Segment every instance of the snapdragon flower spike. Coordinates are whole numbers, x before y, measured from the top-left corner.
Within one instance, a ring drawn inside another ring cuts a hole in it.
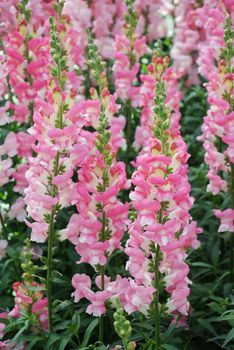
[[[26,283],[16,282],[13,285],[13,292],[15,299],[15,304],[12,310],[8,314],[9,317],[13,317],[18,318],[22,316],[21,312],[26,311],[33,314],[36,319],[35,324],[38,324],[39,327],[45,330],[48,330],[48,309],[47,307],[48,301],[44,294],[43,290],[44,286],[34,282],[30,284]],[[39,289],[36,292],[32,292],[33,289]]]
[[[32,250],[30,246],[30,241],[31,240],[27,239],[23,242],[25,243],[25,247],[21,255],[22,262],[21,267],[24,272],[22,275],[22,282],[18,281],[13,283],[14,306],[12,310],[8,313],[7,313],[6,317],[18,318],[23,317],[27,318],[29,328],[32,333],[37,332],[42,329],[46,331],[48,330],[48,309],[47,307],[48,301],[44,294],[45,294],[45,285],[37,283],[34,279],[37,272],[39,268],[32,262],[33,255]]]
[[[118,1],[112,2],[108,0],[97,0],[91,4],[90,8],[93,18],[93,25],[92,30],[95,35],[95,43],[97,46],[102,57],[110,59],[113,59],[113,53],[114,35],[120,32],[122,24],[124,20],[124,14],[126,10],[124,1]]]
[[[152,42],[157,40],[161,38],[170,37],[172,36],[171,27],[171,23],[167,20],[173,16],[174,8],[174,3],[170,0],[149,0],[145,1],[139,0],[134,0],[134,9],[138,12],[139,18],[138,23],[136,29],[137,35],[140,36],[145,35],[148,42]]]
[[[153,118],[154,99],[155,83],[155,79],[151,75],[147,74],[141,74],[140,79],[142,84],[140,88],[140,106],[142,107],[141,111],[140,120],[140,125],[138,125],[136,129],[135,136],[134,147],[139,148],[144,147],[147,142],[148,138],[152,136],[153,132],[152,128]],[[180,103],[182,96],[182,94],[178,87],[180,75],[174,67],[171,67],[166,70],[164,82],[166,86],[167,94],[165,102],[166,106],[172,110],[171,116],[170,131],[174,136],[179,133],[179,124],[181,116],[180,109]],[[164,65],[168,63],[168,58],[158,57],[157,62],[157,69],[159,73],[163,69]],[[148,68],[151,72],[153,68],[150,64]]]
[[[137,107],[139,99],[139,87],[133,85],[137,82],[137,75],[139,71],[140,66],[139,59],[142,55],[148,51],[146,43],[146,37],[142,36],[137,37],[135,32],[138,21],[138,14],[134,8],[134,1],[130,0],[126,1],[127,8],[127,12],[125,16],[125,22],[121,33],[116,35],[115,40],[114,55],[115,61],[113,67],[113,73],[115,81],[116,94],[125,102],[128,100],[131,101],[132,106]]]
[[[21,123],[27,123],[31,121],[33,110],[33,101],[35,97],[44,93],[46,83],[48,79],[49,43],[49,37],[43,37],[33,38],[33,29],[31,25],[32,12],[27,1],[26,0],[22,0],[18,5],[18,26],[15,31],[7,35],[4,39],[4,43],[7,60],[7,65],[9,73],[9,83],[14,92],[15,98],[13,101],[11,98],[11,107],[14,112],[12,118]]]
[[[32,146],[36,139],[26,131],[32,122],[32,118],[34,106],[34,99],[45,96],[46,87],[49,75],[48,67],[49,59],[49,41],[48,37],[40,37],[35,38],[33,35],[37,25],[31,21],[33,17],[31,9],[31,3],[26,0],[21,0],[17,5],[15,9],[15,15],[17,19],[17,25],[13,31],[4,36],[2,40],[5,57],[3,68],[3,76],[6,80],[5,87],[2,91],[3,94],[8,93],[8,101],[5,107],[6,109],[6,116],[2,124],[13,122],[17,122],[19,126],[19,132],[10,132],[6,137],[3,144],[0,147],[1,160],[3,156],[5,161],[1,162],[1,168],[5,169],[4,185],[8,182],[15,181],[14,191],[18,192],[19,196],[8,212],[8,218],[11,220],[15,218],[24,221],[26,213],[23,203],[24,190],[28,185],[25,175],[28,168],[28,159],[32,154]],[[17,156],[17,160],[16,165],[13,157]]]
[[[207,7],[210,13],[212,10],[216,15],[212,21],[216,23],[220,18],[218,31],[208,27],[207,30],[207,41],[204,45],[202,55],[206,54],[209,58],[209,62],[200,59],[200,70],[206,77],[209,82],[205,84],[208,94],[208,100],[210,107],[202,125],[202,134],[198,139],[202,141],[205,152],[205,161],[209,168],[208,176],[209,182],[207,190],[213,194],[216,195],[222,192],[230,193],[232,207],[223,211],[218,210],[214,210],[215,216],[222,221],[218,231],[221,232],[234,232],[233,224],[234,210],[234,136],[234,59],[233,40],[234,32],[232,28],[233,24],[233,17],[228,13],[228,9],[221,5],[214,10],[211,4],[206,4],[204,11]],[[212,44],[214,40],[220,44],[210,48],[210,37]],[[213,30],[212,35],[210,36],[210,30]],[[213,54],[208,56],[209,51]]]
[[[61,43],[57,27],[52,17],[50,20],[51,30],[51,55],[52,59],[50,80],[46,96],[46,101],[38,98],[35,101],[35,112],[33,116],[34,125],[29,130],[38,142],[32,147],[37,156],[29,159],[29,169],[26,174],[29,185],[25,192],[26,193],[25,200],[27,207],[28,215],[31,219],[27,221],[28,226],[32,228],[31,240],[43,243],[48,239],[47,262],[47,286],[49,329],[51,331],[53,327],[52,280],[52,261],[54,248],[55,234],[55,226],[58,215],[61,209],[70,205],[72,198],[75,186],[72,180],[73,170],[74,165],[71,156],[74,146],[77,142],[83,124],[80,120],[80,127],[75,127],[69,117],[69,107],[73,105],[72,93],[67,85],[67,77],[66,52]]]
[[[125,161],[127,169],[127,174],[130,175],[130,162],[132,146],[132,137],[133,107],[139,107],[139,86],[134,86],[138,81],[138,77],[137,77],[140,67],[139,59],[143,54],[147,52],[146,37],[137,37],[135,33],[138,20],[138,14],[134,8],[134,0],[126,0],[127,11],[125,17],[125,22],[123,26],[122,33],[115,36],[115,52],[114,56],[115,60],[113,67],[113,73],[115,85],[116,95],[121,99],[124,106],[124,112],[126,119],[126,126],[125,131],[127,147],[126,148],[126,156]]]
[[[50,82],[50,86],[47,92],[47,97],[48,103],[38,98],[35,101],[35,112],[33,118],[34,124],[29,130],[30,134],[34,136],[38,143],[33,146],[33,150],[37,153],[37,157],[29,159],[29,169],[26,174],[29,185],[25,192],[25,201],[27,205],[28,216],[32,218],[34,222],[27,222],[28,226],[32,228],[32,232],[31,239],[38,242],[45,242],[50,221],[50,216],[53,215],[53,221],[61,205],[59,202],[58,189],[56,181],[58,177],[65,173],[66,167],[64,164],[66,160],[66,154],[64,151],[69,143],[68,133],[63,120],[63,115],[66,111],[64,89],[66,75],[65,54],[55,33],[56,27],[52,21],[51,55],[54,61],[51,71],[52,78]]]
[[[187,256],[186,250],[191,247],[196,248],[200,245],[196,235],[201,231],[191,219],[189,212],[193,203],[193,198],[189,195],[190,187],[187,174],[188,170],[187,161],[188,157],[187,148],[178,129],[178,123],[174,123],[173,116],[175,106],[166,103],[170,89],[167,91],[166,87],[171,76],[171,68],[167,68],[169,61],[167,57],[154,56],[153,60],[148,69],[149,73],[144,79],[148,81],[154,89],[156,95],[152,96],[152,89],[144,90],[154,102],[148,113],[148,126],[150,130],[148,140],[146,140],[143,148],[135,163],[136,169],[132,177],[132,182],[135,188],[130,194],[132,205],[136,212],[137,216],[129,229],[130,236],[125,251],[129,257],[127,268],[138,285],[149,286],[154,286],[156,290],[154,294],[154,305],[158,314],[159,312],[158,306],[160,278],[159,271],[166,286],[166,290],[170,295],[166,306],[169,313],[179,313],[186,316],[188,314],[189,304],[187,298],[189,294],[189,281],[188,276],[189,268],[185,261]]]
[[[91,147],[87,156],[78,172],[78,180],[75,196],[78,213],[72,217],[67,229],[64,233],[66,237],[72,241],[76,246],[76,250],[80,257],[80,263],[83,262],[89,263],[93,268],[101,273],[101,291],[95,293],[90,290],[91,285],[87,277],[83,276],[87,283],[86,292],[77,299],[77,292],[75,292],[75,300],[78,301],[80,297],[84,296],[91,301],[92,305],[100,305],[99,312],[94,311],[93,307],[88,307],[87,312],[92,313],[97,316],[105,313],[104,303],[112,294],[105,290],[104,270],[110,256],[117,249],[121,249],[121,240],[128,224],[128,203],[123,204],[118,198],[119,191],[127,188],[129,184],[126,178],[125,167],[124,163],[118,162],[111,141],[110,143],[111,135],[110,126],[112,115],[118,111],[118,106],[115,101],[115,97],[111,95],[108,89],[106,77],[103,63],[97,52],[97,48],[94,44],[91,36],[89,33],[89,44],[88,63],[94,80],[97,84],[97,89],[91,88],[92,100],[85,102],[86,110],[85,115],[90,115],[89,110],[90,106],[94,105],[94,111],[98,105],[98,113],[95,112],[91,121],[91,125],[95,129],[94,136],[90,140]],[[79,283],[75,282],[80,279],[81,275],[76,274],[73,278],[73,286],[79,289]]]
[[[203,30],[204,24],[203,19],[199,15],[199,4],[195,2],[191,1],[182,0],[176,2],[174,10],[174,37],[173,44],[171,52],[171,56],[173,59],[173,66],[177,72],[181,76],[187,76],[186,82],[188,85],[195,84],[199,84],[199,80],[196,61],[198,56],[197,49],[199,44],[202,39]]]

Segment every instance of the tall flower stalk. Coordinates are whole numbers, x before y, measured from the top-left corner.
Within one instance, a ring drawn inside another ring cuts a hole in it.
[[[109,298],[111,294],[106,287],[106,281],[108,278],[105,274],[106,266],[113,251],[121,248],[120,243],[128,222],[128,203],[122,204],[117,197],[120,190],[127,188],[128,184],[126,176],[124,163],[116,161],[115,148],[111,133],[111,124],[114,114],[118,111],[119,107],[115,102],[115,97],[109,93],[104,64],[98,53],[97,48],[90,33],[88,33],[88,64],[91,74],[91,78],[96,83],[96,88],[91,88],[91,94],[92,100],[83,101],[78,107],[86,118],[86,126],[92,126],[94,132],[87,132],[83,134],[87,141],[87,152],[83,158],[81,167],[78,171],[78,176],[79,180],[77,185],[76,202],[78,213],[74,215],[71,222],[77,222],[78,227],[77,238],[72,231],[72,225],[66,231],[66,235],[76,246],[77,253],[81,256],[81,262],[85,262],[90,263],[99,274],[96,284],[100,290],[95,293],[90,290],[91,283],[88,276],[76,274],[73,278],[73,285],[77,290],[77,294],[75,291],[75,301],[79,301],[81,297],[85,296],[92,304],[88,306],[86,311],[100,317],[99,326],[99,339],[102,343],[104,332],[104,325],[105,301]],[[83,293],[79,293],[80,282],[84,280],[87,287]]]
[[[226,90],[224,94],[224,97],[227,101],[229,105],[229,114],[234,113],[234,63],[233,65],[234,51],[233,43],[234,35],[234,30],[232,30],[232,18],[231,14],[229,14],[226,22],[224,39],[226,46],[222,51],[221,57],[226,61],[226,76],[224,79],[224,83],[226,86]],[[231,121],[231,129],[228,130],[228,135],[223,139],[228,143],[229,149],[228,151],[229,153],[227,160],[229,167],[229,189],[231,197],[231,202],[233,213],[233,222],[234,220],[234,161],[233,144],[230,144],[230,137],[233,132],[234,120],[234,115]],[[230,279],[234,289],[234,234],[231,232],[230,243]]]
[[[214,210],[214,214],[220,221],[218,232],[230,232],[230,281],[234,286],[234,240],[233,236],[234,228],[234,182],[233,178],[234,170],[234,145],[233,141],[234,119],[234,68],[233,63],[234,55],[233,42],[234,32],[232,28],[233,24],[233,20],[231,15],[226,7],[221,5],[215,9],[216,15],[213,19],[212,27],[207,28],[205,43],[200,53],[199,68],[201,73],[207,78],[208,82],[206,85],[210,107],[202,125],[202,135],[198,138],[203,142],[203,146],[205,150],[205,161],[209,167],[208,177],[209,181],[207,188],[214,195],[224,192],[228,193],[230,197],[230,208],[223,210],[218,209]],[[203,9],[207,17],[213,10],[212,4],[211,4]],[[216,24],[219,26],[219,36],[217,36],[217,31],[214,29]],[[217,46],[212,45],[212,50],[209,45],[217,41]],[[206,54],[206,61],[204,58]]]
[[[139,58],[147,51],[146,41],[146,37],[137,36],[136,31],[138,20],[138,14],[134,7],[135,0],[126,0],[127,11],[125,17],[125,23],[124,23],[121,35],[116,35],[115,40],[115,62],[113,67],[114,79],[115,79],[116,95],[122,100],[124,107],[124,114],[126,118],[126,122],[125,133],[127,146],[126,151],[126,156],[125,160],[128,177],[131,175],[131,163],[132,158],[133,128],[133,121],[135,108],[139,106],[139,86],[137,86],[138,79],[137,75],[140,68]]]
[[[147,123],[149,135],[136,161],[136,170],[133,174],[132,181],[136,188],[129,194],[137,216],[129,228],[130,236],[125,251],[129,257],[127,268],[134,278],[137,284],[147,286],[151,285],[155,288],[152,304],[152,313],[155,323],[155,345],[157,350],[162,348],[160,329],[161,318],[165,312],[172,314],[175,318],[178,312],[184,316],[188,314],[189,305],[187,298],[189,291],[188,266],[185,261],[186,257],[186,251],[189,247],[198,248],[197,233],[202,232],[191,219],[189,213],[193,200],[189,195],[190,188],[187,175],[188,168],[186,163],[188,158],[186,146],[180,134],[178,126],[178,105],[174,100],[173,89],[170,89],[170,80],[175,80],[175,75],[172,68],[168,68],[169,58],[159,56],[155,53],[152,64],[148,66],[148,74],[140,76],[143,82],[141,90],[143,99],[148,106],[148,119]],[[170,296],[165,306],[160,304],[160,294],[163,282]]]
[[[58,90],[56,98],[59,102],[58,106],[57,117],[55,123],[56,128],[63,129],[64,125],[63,117],[64,111],[63,95],[64,87],[64,78],[62,74],[66,68],[66,64],[65,53],[59,40],[57,33],[57,29],[53,20],[51,16],[50,20],[51,30],[51,54],[53,58],[54,63],[54,67],[52,69],[52,76],[56,79],[58,86]],[[48,237],[47,274],[47,290],[48,304],[49,326],[49,330],[52,331],[53,325],[53,310],[52,293],[52,289],[53,251],[54,246],[55,234],[54,228],[56,217],[58,213],[59,207],[59,203],[52,206],[50,215],[48,218]],[[52,178],[57,176],[61,174],[60,161],[60,151],[57,151],[54,161],[53,167],[53,171],[51,181],[51,187],[49,191],[50,198],[55,198],[58,193],[56,185],[52,183]]]
[[[25,192],[26,194],[25,201],[27,205],[28,216],[32,218],[35,222],[27,221],[28,226],[32,228],[31,240],[38,242],[45,242],[48,237],[47,264],[47,280],[46,284],[48,303],[49,325],[49,330],[52,331],[53,325],[52,279],[53,261],[53,256],[55,241],[55,224],[57,216],[63,204],[64,203],[60,203],[61,191],[58,190],[60,183],[59,179],[66,171],[65,161],[67,153],[65,149],[65,131],[64,114],[67,110],[65,99],[66,65],[66,53],[62,46],[57,32],[57,28],[52,18],[50,19],[51,31],[51,55],[52,59],[51,68],[51,78],[47,92],[47,102],[40,99],[35,99],[35,112],[33,116],[34,125],[28,131],[36,137],[37,144],[33,146],[33,150],[37,153],[36,157],[30,159],[29,168],[26,175],[29,185]]]

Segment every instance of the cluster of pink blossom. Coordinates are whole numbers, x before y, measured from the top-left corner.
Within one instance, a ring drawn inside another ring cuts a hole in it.
[[[76,244],[82,259],[94,266],[106,260],[104,253],[106,250],[111,252],[114,248],[118,248],[122,235],[123,228],[120,224],[121,220],[121,216],[126,216],[127,206],[119,202],[116,197],[119,191],[127,187],[127,183],[124,166],[123,162],[117,162],[114,158],[119,146],[119,139],[121,145],[121,137],[116,134],[110,137],[110,144],[105,148],[109,153],[110,158],[113,157],[112,162],[105,175],[107,179],[106,191],[100,192],[100,187],[103,181],[103,173],[106,169],[106,164],[101,153],[96,146],[98,136],[98,132],[91,132],[82,130],[81,134],[80,143],[75,146],[77,147],[73,154],[75,165],[81,168],[77,171],[79,180],[76,186],[76,192],[73,191],[73,199],[72,204],[76,204],[79,213],[72,216],[67,228],[61,232],[62,237],[67,238]],[[101,104],[100,99],[94,99],[85,101],[76,104],[72,110],[68,113],[70,118],[74,117],[78,122],[78,118],[83,119],[85,126],[91,126],[98,131],[99,127],[99,119]],[[97,243],[102,224],[97,219],[101,214],[98,208],[98,202],[106,212],[106,217],[110,224],[109,229],[117,234],[114,238],[107,243]],[[114,96],[109,95],[108,91],[103,91],[102,104],[105,105],[106,114],[108,115],[110,125],[110,133],[112,130],[112,120],[116,121],[117,118],[112,116],[118,109]],[[89,257],[84,255],[92,252],[92,256]],[[88,238],[89,234],[94,235],[93,238]],[[80,156],[74,153],[80,151]],[[116,127],[114,123],[114,129],[116,132]],[[115,215],[115,220],[113,221]]]
[[[45,14],[55,14],[51,3],[40,2],[37,7],[34,3],[28,2],[27,9],[33,11],[29,22],[25,21],[23,14],[15,8],[17,11],[18,23],[14,30],[5,35],[3,43],[5,55],[1,58],[3,62],[1,78],[2,85],[1,92],[3,97],[5,93],[10,94],[10,102],[5,105],[2,109],[3,115],[1,119],[1,125],[14,121],[21,124],[22,131],[16,133],[11,131],[7,136],[0,150],[1,160],[1,186],[5,185],[10,181],[15,181],[14,190],[24,196],[24,190],[29,185],[25,175],[28,169],[28,163],[32,153],[32,149],[33,145],[36,140],[36,135],[31,128],[31,135],[24,130],[31,125],[34,111],[40,109],[40,100],[45,98],[48,91],[49,71],[48,69],[50,60],[48,29],[48,18]],[[59,28],[61,35],[67,34],[63,37],[64,45],[69,51],[70,55],[68,78],[71,95],[78,94],[77,91],[80,85],[81,79],[75,72],[73,68],[74,64],[81,64],[81,51],[78,44],[74,44],[77,33],[64,24]],[[20,221],[24,221],[26,214],[22,197],[19,197],[9,210],[8,217],[11,219],[15,218]],[[13,159],[11,159],[17,155],[20,160],[15,167]],[[8,80],[8,84],[4,83]]]
[[[26,216],[25,205],[22,196],[27,185],[25,174],[28,168],[27,162],[32,152],[32,146],[34,142],[34,138],[25,131],[31,122],[34,105],[34,100],[37,96],[44,95],[48,77],[49,39],[45,37],[31,37],[30,35],[34,30],[40,32],[40,27],[45,26],[45,18],[41,9],[33,12],[35,16],[31,17],[30,25],[25,18],[25,14],[20,5],[13,2],[10,13],[16,17],[14,24],[10,28],[6,27],[6,33],[2,39],[4,53],[1,57],[2,64],[1,69],[1,100],[7,98],[8,102],[1,109],[1,126],[7,128],[7,123],[16,122],[19,126],[19,132],[9,132],[0,148],[1,187],[11,181],[15,181],[14,191],[20,194],[18,198],[8,211],[7,215],[10,220],[15,218],[19,221],[23,222]],[[15,162],[15,156],[20,160]],[[31,3],[27,5],[30,10]],[[0,214],[5,217],[4,213]]]
[[[83,40],[87,43],[85,29],[88,27],[92,26],[93,33],[95,34],[95,42],[99,49],[100,54],[105,58],[110,59],[114,59],[114,53],[113,48],[115,41],[114,36],[122,34],[122,28],[125,22],[124,18],[127,10],[127,7],[124,0],[117,0],[113,1],[107,0],[101,0],[91,1],[90,7],[84,0],[65,0],[63,13],[68,16],[73,23],[75,29],[79,34],[79,40]],[[136,31],[137,36],[140,37],[145,34],[146,34],[148,42],[150,42],[162,37],[166,37],[169,31],[169,26],[166,19],[173,13],[173,6],[170,0],[166,1],[158,0],[156,1],[148,0],[135,1],[134,6],[138,14],[139,19]]]
[[[124,101],[129,100],[132,102],[132,106],[135,107],[139,106],[139,93],[140,87],[133,84],[137,82],[137,75],[138,75],[140,66],[139,59],[142,56],[148,51],[146,43],[146,37],[134,38],[132,43],[126,35],[122,34],[123,35],[116,35],[115,42],[115,53],[114,57],[115,59],[113,69],[113,73],[115,81],[116,95]]]
[[[28,312],[32,314],[35,319],[34,322],[34,328],[36,325],[39,329],[48,330],[48,321],[47,298],[44,297],[44,291],[43,293],[44,286],[34,282],[24,284],[20,282],[15,282],[13,285],[13,292],[15,305],[13,309],[9,312],[0,313],[0,317],[3,319],[7,319],[9,317],[14,318],[18,318],[22,316],[22,312]],[[0,349],[7,350],[21,350],[25,349],[26,344],[22,343],[20,345],[13,342],[9,339],[2,341],[0,340]],[[4,331],[6,327],[5,323],[0,323],[0,339],[4,337],[5,333]],[[33,291],[33,289],[38,289],[37,291]]]
[[[215,195],[221,192],[229,192],[233,193],[234,184],[232,178],[234,174],[234,114],[233,110],[234,84],[233,86],[234,78],[233,72],[234,62],[234,54],[230,50],[230,46],[233,47],[233,39],[227,37],[228,32],[233,24],[231,18],[229,11],[233,10],[229,2],[225,3],[226,7],[218,1],[207,1],[199,11],[205,31],[205,36],[204,41],[200,44],[199,71],[209,81],[205,84],[208,95],[208,100],[210,107],[202,125],[202,134],[198,139],[202,141],[205,152],[205,161],[209,168],[208,176],[209,182],[207,190]],[[234,232],[233,222],[234,218],[234,209],[227,209],[223,211],[219,210],[214,211],[215,216],[221,221],[219,232],[229,231]],[[226,30],[226,38],[224,41],[224,34]]]
[[[156,81],[151,75],[147,74],[143,75],[143,74],[139,76],[142,83],[140,88],[139,101],[139,105],[142,107],[140,121],[140,125],[136,129],[134,146],[138,148],[140,147],[144,147],[148,140],[152,135],[153,116],[152,112],[154,104],[155,86]],[[179,110],[182,94],[178,87],[178,79],[180,75],[174,68],[169,67],[164,74],[167,92],[166,99],[166,103],[170,108],[172,112],[171,117],[171,122],[169,128],[171,133],[175,136],[179,133],[179,123],[181,115]],[[165,58],[158,57],[157,61],[157,65],[163,67],[165,62]],[[152,66],[149,66],[149,70],[153,68]]]
[[[182,76],[188,74],[187,84],[198,84],[199,82],[197,71],[196,58],[197,60],[197,46],[201,39],[202,35],[202,28],[203,24],[199,14],[199,10],[197,9],[198,3],[194,0],[182,0],[177,3],[175,10],[175,25],[174,41],[173,46],[171,52],[171,56],[173,59],[173,65],[179,74]]]
[[[101,291],[93,292],[91,289],[91,281],[90,277],[84,274],[75,274],[72,280],[72,284],[76,291],[73,294],[75,302],[79,302],[80,299],[85,298],[89,300],[90,304],[87,309],[87,313],[92,314],[95,316],[100,316],[106,312],[106,307],[105,303],[107,299],[108,299],[114,303],[114,299],[118,298],[127,313],[130,314],[136,311],[139,311],[146,314],[149,309],[151,302],[151,296],[155,289],[150,286],[138,285],[133,279],[129,278],[123,278],[118,275],[115,281],[110,281],[109,277],[105,276],[105,290]],[[100,276],[95,281],[98,288],[101,289],[101,285]]]
[[[165,38],[172,35],[171,28],[171,22],[174,10],[174,3],[170,0],[137,0],[134,2],[134,6],[138,13],[139,18],[136,30],[139,36],[146,35],[147,41],[151,42],[161,38]]]
[[[177,121],[178,103],[171,104],[173,100],[170,94],[170,79],[173,75],[170,68],[164,70],[168,63],[167,58],[155,58],[153,64],[149,66],[149,74],[141,78],[145,81],[142,87],[142,94],[143,100],[156,102],[150,104],[144,118],[148,128],[148,135],[143,148],[135,163],[136,169],[132,177],[132,182],[136,189],[129,194],[132,204],[137,213],[137,218],[129,227],[130,236],[125,251],[129,257],[127,268],[138,285],[149,286],[153,285],[157,288],[159,281],[155,280],[155,270],[157,266],[153,265],[156,259],[156,251],[159,246],[162,257],[159,268],[166,285],[166,291],[171,295],[167,305],[169,313],[177,311],[183,315],[187,315],[189,305],[187,299],[189,292],[189,281],[188,276],[189,268],[185,261],[186,257],[186,250],[191,247],[196,248],[200,245],[196,237],[201,231],[191,219],[189,212],[194,200],[189,196],[190,188],[187,175],[188,167],[186,163],[188,158],[186,146],[180,134]],[[157,101],[163,96],[162,86],[164,85],[167,97],[163,102],[166,106],[160,111]]]
[[[86,142],[87,141],[85,132],[81,135],[82,127],[88,124],[84,116],[78,113],[79,102],[75,103],[74,98],[73,86],[71,83],[71,72],[66,68],[62,70],[61,75],[66,83],[62,90],[59,82],[50,76],[47,88],[46,97],[46,101],[38,97],[35,100],[33,120],[33,126],[29,129],[29,133],[34,137],[37,142],[32,147],[37,156],[29,158],[29,169],[25,175],[29,185],[25,190],[25,202],[27,205],[28,216],[32,218],[34,222],[27,222],[28,226],[32,229],[31,239],[37,242],[46,242],[49,223],[49,218],[52,212],[56,217],[57,211],[74,203],[74,196],[75,184],[72,179],[74,168],[79,167],[82,160],[82,156],[77,156],[77,152],[81,152],[83,157],[87,151]],[[81,148],[77,149],[79,143]]]
[[[37,284],[39,283],[32,282],[31,285],[25,285],[20,282],[16,282],[13,284],[13,288],[15,299],[15,305],[13,309],[8,313],[9,316],[18,318],[21,315],[21,311],[25,310],[26,311],[30,309],[32,313],[38,317],[38,324],[40,328],[47,330],[48,328],[48,317],[47,302],[47,298],[44,297],[44,293],[39,288],[43,289],[44,286]],[[38,288],[38,291],[31,291],[30,288],[33,290],[33,288]]]
[[[26,10],[30,10],[32,15],[30,21],[30,32],[32,31],[38,35],[40,35],[45,32],[46,28],[48,29],[46,24],[50,15],[54,15],[55,13],[53,6],[53,0],[47,0],[37,1],[27,0],[29,1],[24,1]],[[18,18],[19,12],[18,14],[19,7],[22,1],[16,0],[2,0],[0,6],[0,33],[3,34],[7,33],[12,32],[17,29],[18,23]]]
[[[128,188],[129,184],[126,176],[124,163],[116,161],[116,153],[118,147],[111,137],[112,129],[111,127],[113,116],[118,110],[119,106],[115,103],[115,96],[111,95],[108,90],[105,74],[102,73],[100,77],[100,97],[97,93],[95,89],[91,90],[93,99],[85,101],[82,105],[82,113],[90,123],[95,131],[91,133],[87,131],[83,134],[86,139],[88,151],[85,157],[83,152],[83,160],[80,168],[77,173],[79,181],[76,185],[76,190],[73,195],[74,196],[73,205],[75,203],[79,214],[74,214],[71,218],[67,228],[61,232],[62,237],[69,239],[72,243],[76,245],[76,250],[81,258],[79,262],[88,263],[97,271],[104,268],[114,250],[121,249],[121,242],[123,235],[127,228],[129,203],[123,204],[117,197],[120,191]],[[76,274],[73,278],[72,283],[76,290],[74,294],[76,303],[84,296],[92,303],[86,311],[100,317],[105,311],[105,302],[112,295],[105,282],[98,285],[101,290],[95,293],[91,289],[91,281],[89,277],[83,274]],[[83,292],[79,290],[84,283]]]

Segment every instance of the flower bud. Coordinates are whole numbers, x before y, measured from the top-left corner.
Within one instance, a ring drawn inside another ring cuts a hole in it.
[[[232,91],[233,87],[234,78],[234,74],[230,73],[228,74],[226,74],[224,78],[224,84],[225,90],[228,92],[226,93],[230,93]]]
[[[134,350],[136,347],[136,343],[134,342],[130,342],[128,345],[127,350]]]
[[[225,59],[224,61],[223,59],[219,61],[218,66],[219,73],[224,74],[226,73],[226,64]]]

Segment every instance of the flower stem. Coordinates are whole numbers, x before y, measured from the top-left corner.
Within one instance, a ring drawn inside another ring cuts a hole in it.
[[[159,300],[159,271],[160,251],[160,247],[161,246],[157,245],[155,260],[155,270],[154,272],[155,276],[154,281],[154,285],[156,290],[154,294],[154,306],[155,326],[155,334],[156,348],[157,350],[161,349],[161,345],[160,326],[160,319]]]
[[[103,243],[106,239],[106,215],[104,207],[102,207],[102,226],[100,238]],[[102,342],[103,342],[104,336],[104,315],[101,315],[99,321],[99,341]],[[104,291],[105,287],[105,266],[102,265],[100,268],[101,284],[101,291]],[[107,187],[107,172],[106,168],[103,172],[103,192],[105,192]]]
[[[126,158],[126,167],[127,175],[130,176],[130,162],[131,150],[132,142],[131,138],[132,134],[132,111],[131,102],[129,99],[126,104],[126,112],[127,121],[126,119],[127,124],[126,129],[126,139],[127,143]]]
[[[154,286],[155,290],[153,304],[154,302],[154,307],[155,327],[155,332],[156,350],[160,350],[161,349],[161,345],[160,324],[160,319],[161,317],[159,307],[159,290],[160,278],[159,273],[160,253],[160,247],[157,243],[157,245],[154,264]],[[163,212],[162,208],[161,208],[158,214],[158,222],[161,223],[163,222]]]
[[[53,326],[53,312],[52,293],[52,271],[53,265],[52,267],[53,252],[54,232],[54,215],[53,208],[50,219],[50,221],[48,235],[48,250],[47,267],[48,265],[47,274],[47,288],[48,306],[48,310],[49,326],[49,330],[51,333]]]
[[[230,279],[233,286],[234,286],[234,233],[231,233],[230,250]],[[231,164],[231,186],[232,204],[232,208],[234,211],[234,164]]]
[[[52,209],[50,216],[48,231],[48,243],[47,264],[47,288],[48,308],[49,330],[51,333],[53,329],[53,310],[52,289],[52,279],[53,261],[53,257],[54,235],[54,228],[56,212],[56,204]],[[59,172],[59,163],[60,153],[58,152],[55,159],[54,170],[54,176],[57,176]],[[54,198],[56,194],[56,186],[52,184],[51,192],[51,196]]]
[[[0,221],[2,228],[2,233],[3,237],[7,240],[7,235],[5,223],[1,212],[0,210]]]
[[[123,340],[123,346],[124,350],[127,350],[128,348],[128,344],[125,338]]]
[[[104,336],[104,315],[101,315],[99,321],[99,341],[102,342],[103,342]],[[101,266],[100,272],[101,280],[101,290],[103,291],[105,288],[104,275],[105,277],[105,266]]]

